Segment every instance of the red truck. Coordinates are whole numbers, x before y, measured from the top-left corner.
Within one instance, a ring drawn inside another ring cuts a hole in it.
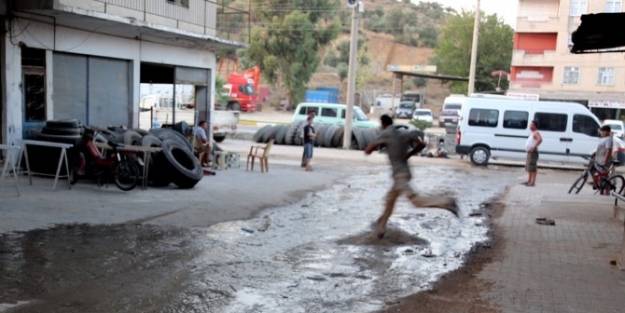
[[[250,69],[249,69],[242,73],[238,73],[234,72],[229,75],[227,82],[224,86],[224,93],[228,95],[228,102],[226,108],[228,110],[248,112],[255,112],[257,108],[257,97],[260,80],[260,68],[256,66]]]

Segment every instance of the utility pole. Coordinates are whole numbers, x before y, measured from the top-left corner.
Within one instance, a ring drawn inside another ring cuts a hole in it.
[[[480,10],[480,0],[475,0],[477,1],[475,15],[475,16],[472,45],[471,58],[469,78],[468,89],[468,96],[474,93],[475,87],[475,81],[477,62],[478,48],[479,40],[480,18],[481,13]]]
[[[353,2],[355,3],[352,7],[352,16],[351,27],[350,46],[349,63],[348,76],[347,103],[344,128],[343,149],[350,149],[351,145],[353,116],[353,108],[355,100],[356,80],[356,70],[358,65],[357,62],[359,26],[360,18],[360,6],[363,4],[358,0],[347,1],[349,3]]]

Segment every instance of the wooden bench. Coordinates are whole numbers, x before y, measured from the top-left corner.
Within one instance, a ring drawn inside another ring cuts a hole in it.
[[[615,198],[614,207],[614,218],[618,220],[623,223],[624,228],[622,245],[620,254],[617,260],[618,266],[620,270],[625,270],[625,208],[618,206],[618,201],[625,201],[625,196],[612,192],[611,195]]]

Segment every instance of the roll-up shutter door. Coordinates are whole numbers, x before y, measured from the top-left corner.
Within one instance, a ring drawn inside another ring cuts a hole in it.
[[[77,119],[86,124],[87,112],[87,57],[81,55],[65,54],[55,53],[53,59],[53,113],[54,119]]]
[[[175,84],[185,84],[201,86],[207,86],[209,81],[209,70],[205,69],[196,68],[180,67],[177,66],[175,69]]]

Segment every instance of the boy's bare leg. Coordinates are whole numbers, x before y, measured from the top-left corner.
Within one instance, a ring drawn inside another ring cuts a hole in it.
[[[420,208],[435,208],[447,210],[453,214],[457,217],[458,215],[458,209],[457,204],[455,199],[448,197],[439,196],[435,197],[422,197],[413,192],[408,193],[408,198],[415,207]]]
[[[376,228],[376,236],[381,239],[384,235],[386,230],[386,225],[389,219],[393,212],[395,204],[397,199],[400,195],[401,191],[394,188],[387,193],[385,204],[385,209],[382,215],[378,218]]]

